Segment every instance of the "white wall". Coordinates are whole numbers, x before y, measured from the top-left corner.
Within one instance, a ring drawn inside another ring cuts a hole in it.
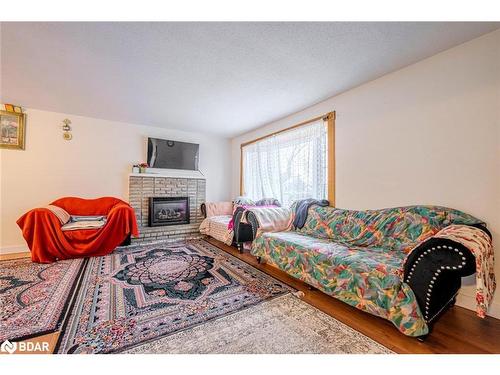
[[[26,151],[0,149],[0,191],[1,195],[0,204],[0,250],[7,251],[27,249],[20,231],[15,222],[23,213],[34,207],[43,206],[62,196],[75,196],[92,198],[102,196],[115,196],[126,200],[128,193],[128,175],[133,164],[146,161],[147,143],[148,136],[198,143],[200,144],[200,157],[199,168],[206,177],[207,200],[230,200],[230,144],[228,139],[201,134],[114,122],[66,114],[27,109]],[[62,139],[62,120],[67,117],[72,120],[73,138],[70,142]]]
[[[418,204],[444,205],[462,210],[486,221],[493,233],[496,250],[496,275],[500,278],[500,30],[491,33],[331,98],[307,109],[238,137],[232,139],[232,191],[235,196],[239,191],[239,160],[241,143],[333,110],[337,110],[336,131],[336,205],[343,208],[365,209]],[[462,289],[458,304],[474,308],[474,286],[467,286]],[[495,304],[489,313],[500,318],[500,292],[496,292]],[[464,283],[472,283],[469,277]]]

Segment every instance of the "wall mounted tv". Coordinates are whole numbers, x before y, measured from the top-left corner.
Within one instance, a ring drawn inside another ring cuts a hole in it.
[[[172,169],[193,170],[198,171],[199,145],[197,144],[153,138],[148,138],[148,152],[147,159],[149,167],[153,168]]]

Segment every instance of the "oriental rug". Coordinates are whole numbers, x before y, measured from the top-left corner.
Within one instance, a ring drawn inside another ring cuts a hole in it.
[[[277,298],[267,301],[244,310],[168,336],[126,351],[133,354],[249,354],[394,354],[391,350],[319,310],[291,294],[287,294]]]
[[[32,263],[30,257],[10,260],[0,261],[0,342],[7,340],[20,340],[43,334],[52,332],[59,329],[63,319],[69,302],[78,282],[79,276],[86,260],[80,259],[59,261],[51,264]]]
[[[81,280],[81,284],[61,334],[56,350],[60,353],[112,353],[119,352],[236,312],[294,291],[291,288],[203,240],[194,240],[189,242],[173,244],[165,243],[135,245],[117,249],[113,254],[101,257],[90,258]]]

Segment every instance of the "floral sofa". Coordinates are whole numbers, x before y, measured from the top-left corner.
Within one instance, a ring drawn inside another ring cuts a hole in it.
[[[327,207],[311,206],[308,211],[305,225],[300,229],[293,227],[289,231],[273,232],[259,232],[257,219],[249,211],[247,219],[253,227],[256,237],[253,243],[251,254],[320,290],[362,310],[389,320],[404,334],[423,338],[428,334],[430,325],[448,305],[453,304],[461,284],[461,277],[473,274],[476,270],[475,256],[461,243],[437,236],[439,232],[449,226],[473,226],[491,242],[491,236],[482,221],[460,211],[436,206],[416,206],[364,211],[356,211]]]

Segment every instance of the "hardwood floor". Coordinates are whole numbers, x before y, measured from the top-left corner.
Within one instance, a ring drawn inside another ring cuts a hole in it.
[[[388,321],[363,312],[317,290],[310,290],[307,284],[293,278],[282,271],[268,264],[259,264],[255,258],[247,252],[242,254],[236,249],[213,239],[208,239],[209,242],[281,281],[304,293],[303,300],[387,347],[395,352],[407,354],[412,353],[500,353],[500,320],[489,317],[482,319],[478,318],[473,311],[456,306],[445,312],[435,325],[432,332],[425,342],[420,342],[416,339],[404,336]],[[52,352],[60,332],[56,332],[35,338],[28,341],[48,341]],[[29,256],[29,253],[0,255],[0,260],[17,258]]]
[[[309,290],[308,285],[288,275],[282,271],[268,264],[259,264],[255,258],[247,252],[242,254],[236,249],[213,239],[208,239],[209,242],[281,281],[305,293],[303,300],[342,322],[398,353],[470,353],[500,353],[500,320],[489,317],[479,319],[473,311],[457,306],[453,307],[444,313],[442,317],[435,324],[431,333],[423,343],[414,338],[408,337],[402,334],[388,321],[361,311],[317,290]]]
[[[3,260],[7,260],[23,258],[30,257],[30,252],[21,252],[17,253],[12,253],[4,254],[0,254],[0,261]]]

